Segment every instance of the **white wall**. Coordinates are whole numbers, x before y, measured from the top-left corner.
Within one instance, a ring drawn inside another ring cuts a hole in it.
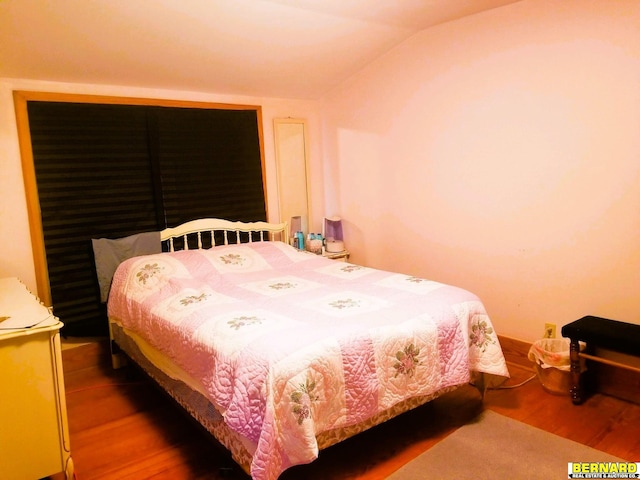
[[[0,277],[17,276],[33,291],[37,292],[27,211],[12,92],[17,90],[144,98],[151,98],[206,102],[257,105],[262,106],[264,146],[268,196],[267,205],[269,220],[279,221],[277,185],[273,136],[273,119],[285,117],[305,118],[308,122],[309,137],[316,140],[311,146],[310,152],[311,174],[315,177],[314,188],[317,199],[313,217],[322,218],[322,172],[319,136],[320,125],[317,104],[312,102],[266,98],[220,95],[213,93],[158,90],[150,88],[131,88],[108,86],[69,84],[0,78],[0,193]]]
[[[640,323],[640,2],[632,0],[528,0],[423,31],[372,64],[323,99],[326,212],[344,217],[346,242],[355,263],[409,273],[465,287],[482,297],[499,334],[528,341],[541,338],[545,321],[562,325],[588,314]]]

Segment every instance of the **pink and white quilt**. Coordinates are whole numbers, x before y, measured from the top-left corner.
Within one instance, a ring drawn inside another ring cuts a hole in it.
[[[140,336],[200,383],[201,389],[222,415],[230,428],[249,440],[253,455],[251,474],[255,480],[274,480],[289,466],[313,461],[318,455],[316,434],[358,423],[408,398],[432,394],[446,387],[466,384],[474,371],[507,378],[508,372],[496,333],[481,301],[469,291],[432,281],[331,260],[297,250],[281,242],[262,242],[134,257],[122,263],[114,275],[108,306],[110,319]]]

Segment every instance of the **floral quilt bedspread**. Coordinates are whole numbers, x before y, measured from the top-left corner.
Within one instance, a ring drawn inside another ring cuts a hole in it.
[[[143,338],[197,380],[230,427],[247,439],[253,454],[251,474],[255,480],[275,480],[287,467],[312,461],[318,456],[316,434],[360,422],[410,397],[428,395],[446,387],[468,383],[472,371],[509,377],[497,336],[481,301],[469,291],[432,281],[331,260],[297,250],[281,242],[262,242],[135,257],[122,263],[115,273],[108,304],[109,317]]]

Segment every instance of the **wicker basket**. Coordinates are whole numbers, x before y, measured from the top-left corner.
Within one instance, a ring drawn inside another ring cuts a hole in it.
[[[535,363],[536,372],[539,380],[544,390],[551,394],[560,395],[569,395],[571,386],[570,359],[570,343],[568,339],[541,339],[533,344],[529,352],[528,358]],[[584,361],[581,360],[581,371],[584,371]],[[585,346],[582,342],[580,346],[581,352]]]
[[[539,380],[544,390],[549,393],[556,395],[569,395],[570,393],[571,382],[570,371],[561,370],[557,368],[553,367],[544,368],[538,364],[536,364],[536,372]]]

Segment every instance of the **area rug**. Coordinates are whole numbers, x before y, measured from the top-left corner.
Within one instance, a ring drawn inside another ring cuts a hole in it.
[[[387,480],[484,479],[568,479],[568,462],[622,462],[623,460],[600,451],[522,423],[488,410],[477,417],[473,422],[463,426],[387,478]]]

